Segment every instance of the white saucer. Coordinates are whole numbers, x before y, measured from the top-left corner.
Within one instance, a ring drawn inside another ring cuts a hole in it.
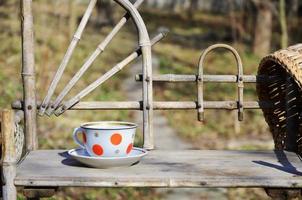
[[[80,162],[85,165],[95,168],[99,168],[103,169],[119,167],[127,166],[131,166],[138,163],[142,158],[148,154],[149,153],[145,150],[140,148],[133,148],[133,149],[128,156],[124,157],[92,157],[88,154],[86,150],[81,148],[77,148],[79,149],[73,149],[68,151],[68,154],[74,159]]]

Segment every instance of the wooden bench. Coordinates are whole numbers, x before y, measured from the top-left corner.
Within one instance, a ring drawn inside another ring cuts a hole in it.
[[[65,150],[37,150],[29,153],[26,158],[17,168],[17,173],[14,182],[16,186],[22,186],[31,187],[40,186],[67,187],[71,186],[98,187],[202,187],[224,187],[228,188],[245,187],[268,188],[302,188],[302,163],[299,157],[294,153],[279,151],[226,151],[204,150],[171,151],[157,150],[151,151],[147,157],[139,164],[128,168],[121,168],[101,170],[92,168],[88,168],[69,158]]]
[[[278,197],[285,199],[299,196],[302,188],[302,163],[299,155],[295,153],[296,140],[286,140],[282,147],[274,151],[226,151],[204,150],[168,151],[154,150],[153,122],[152,113],[154,109],[194,109],[198,111],[199,120],[203,120],[204,109],[238,109],[238,119],[243,120],[243,109],[270,108],[269,102],[243,102],[243,82],[266,82],[268,77],[244,76],[240,57],[234,49],[225,45],[220,45],[207,49],[203,57],[210,51],[218,47],[228,48],[234,54],[238,65],[238,76],[212,76],[203,75],[203,58],[199,66],[199,74],[190,76],[176,75],[152,76],[151,49],[151,43],[144,23],[136,8],[143,2],[139,0],[133,5],[127,0],[114,0],[127,10],[127,14],[114,29],[116,33],[128,19],[132,17],[138,29],[140,49],[123,62],[119,64],[115,70],[120,70],[127,64],[141,53],[143,58],[143,74],[136,77],[138,81],[143,81],[143,102],[79,102],[81,96],[72,99],[63,105],[59,104],[56,114],[60,114],[69,109],[81,110],[126,109],[141,110],[144,114],[143,124],[144,138],[144,148],[150,150],[149,154],[140,164],[127,168],[110,169],[104,170],[84,167],[67,156],[66,150],[38,150],[37,143],[36,117],[38,112],[43,115],[50,108],[56,104],[49,103],[51,91],[41,104],[36,101],[34,59],[33,42],[32,0],[21,0],[22,15],[23,59],[22,71],[24,92],[24,100],[13,104],[13,110],[5,110],[1,111],[2,157],[2,164],[3,184],[2,191],[4,200],[16,200],[17,192],[16,187],[22,188],[26,197],[35,199],[53,195],[57,187],[177,187],[194,187],[198,188],[209,187],[223,187],[228,188],[249,187],[266,188],[269,195],[274,198]],[[196,102],[153,102],[152,81],[192,82],[196,82],[198,86],[198,97]],[[205,81],[214,82],[234,82],[238,84],[238,100],[229,102],[203,102],[203,85]],[[21,160],[19,160],[16,145],[15,124],[24,119],[25,143],[25,149]],[[81,31],[85,26],[85,17],[72,42],[71,49],[75,46],[81,35]],[[61,70],[55,78],[51,89],[53,91],[65,67],[63,63]],[[87,18],[97,0],[91,0],[85,15]],[[114,72],[101,80],[94,87],[114,74]],[[107,46],[102,44],[97,51],[101,51]],[[114,34],[109,37],[110,42]],[[69,62],[66,58],[63,62]],[[294,152],[282,151],[289,150]]]

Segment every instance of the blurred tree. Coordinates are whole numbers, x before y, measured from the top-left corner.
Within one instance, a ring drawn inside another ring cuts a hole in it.
[[[237,43],[238,39],[237,34],[237,29],[236,31],[237,25],[235,11],[235,4],[234,6],[235,1],[233,0],[228,0],[229,6],[229,14],[231,26],[232,34],[232,38],[235,43]]]
[[[235,42],[237,42],[241,43],[245,41],[251,41],[252,36],[251,33],[253,33],[253,28],[251,30],[251,23],[253,27],[254,26],[254,19],[256,18],[255,11],[253,4],[249,1],[245,0],[241,1],[235,0],[229,0],[229,9],[228,7],[230,20],[232,27],[232,37]]]
[[[223,13],[227,14],[229,11],[229,1],[213,0],[210,1],[212,2],[211,5],[212,3],[211,8],[211,12],[218,13]],[[235,3],[238,1],[234,0],[233,1],[233,3]]]
[[[4,5],[6,2],[6,0],[0,0],[0,6]]]
[[[266,55],[269,54],[271,47],[272,30],[273,22],[272,20],[273,16],[273,4],[272,0],[252,0],[256,8],[257,12],[255,28],[254,35],[253,51],[256,55],[261,57]]]
[[[279,0],[279,17],[281,29],[281,48],[286,48],[288,45],[288,35],[287,24],[286,11],[286,7],[285,0]]]
[[[173,11],[174,11],[176,7],[177,1],[171,1],[169,5],[169,9]]]
[[[190,0],[190,4],[189,6],[187,14],[188,13],[189,20],[190,19],[192,20],[194,17],[194,13],[197,11],[198,7],[198,0]]]
[[[97,26],[111,25],[112,27],[115,23],[114,22],[114,11],[112,3],[112,0],[101,0],[103,1],[98,0],[96,4],[97,14]]]
[[[291,17],[296,17],[298,16],[299,4],[299,0],[289,0],[289,4],[288,2],[287,6],[290,18]]]

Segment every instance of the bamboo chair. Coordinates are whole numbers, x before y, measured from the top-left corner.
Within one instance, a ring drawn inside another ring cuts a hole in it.
[[[22,70],[24,93],[24,100],[12,103],[13,110],[5,110],[1,111],[2,157],[2,169],[3,181],[2,194],[4,200],[15,200],[17,195],[17,188],[21,188],[28,199],[36,199],[53,195],[58,187],[192,187],[196,188],[209,187],[223,187],[227,188],[250,187],[265,188],[270,196],[274,198],[284,198],[300,196],[302,185],[302,164],[299,157],[300,138],[299,117],[292,118],[293,114],[299,113],[299,101],[295,101],[297,106],[291,105],[276,107],[279,101],[285,98],[292,103],[290,95],[299,96],[301,80],[299,76],[295,76],[299,71],[299,66],[302,49],[299,45],[268,57],[261,64],[258,76],[252,75],[244,75],[242,63],[239,55],[236,50],[227,45],[214,45],[205,50],[201,57],[197,75],[152,75],[151,45],[163,38],[165,34],[160,34],[151,41],[144,22],[136,8],[141,4],[143,0],[137,0],[134,5],[127,0],[114,0],[127,11],[126,15],[117,25],[109,35],[105,41],[101,43],[88,61],[61,93],[54,102],[50,102],[53,93],[61,77],[75,47],[80,38],[96,0],[91,0],[84,16],[44,100],[40,103],[36,100],[33,26],[32,5],[32,0],[21,0],[22,22],[22,51],[23,55]],[[37,141],[36,118],[37,114],[59,115],[66,111],[66,110],[86,110],[123,109],[142,110],[143,117],[144,148],[150,150],[149,155],[138,165],[128,168],[104,170],[78,167],[64,155],[65,150],[38,150]],[[226,151],[204,150],[168,151],[154,150],[153,121],[153,110],[166,110],[189,109],[197,110],[199,121],[205,120],[203,114],[205,109],[217,109],[238,110],[238,119],[243,120],[244,109],[259,109],[263,109],[267,120],[273,132],[276,145],[276,151]],[[131,16],[138,30],[140,48],[99,79],[73,98],[62,103],[64,97],[90,65],[95,57],[101,53],[114,36]],[[136,75],[136,80],[142,82],[143,102],[81,102],[80,100],[98,86],[141,54],[143,59],[143,73]],[[153,82],[196,82],[198,92],[197,101],[187,102],[159,102],[153,101]],[[203,68],[205,59],[208,53],[218,48],[223,48],[232,52],[237,62],[238,75],[204,75]],[[203,101],[203,86],[204,82],[236,83],[238,87],[238,99],[234,101]],[[257,83],[260,101],[244,102],[243,97],[244,83]],[[288,127],[285,131],[279,127],[278,117],[278,112],[287,113],[285,126]],[[25,148],[22,153],[22,128],[15,129],[24,120]],[[269,90],[281,90],[277,99],[270,98]],[[289,88],[293,85],[297,86],[294,93]]]

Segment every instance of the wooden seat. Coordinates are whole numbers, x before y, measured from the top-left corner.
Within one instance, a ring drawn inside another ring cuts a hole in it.
[[[250,187],[279,188],[302,188],[302,163],[299,157],[294,153],[279,151],[222,151],[200,150],[176,151],[161,151],[159,150],[151,151],[148,156],[144,158],[142,162],[129,168],[103,169],[98,169],[88,168],[71,159],[64,150],[40,150],[30,152],[23,162],[17,167],[17,173],[14,183],[18,186],[28,186],[32,187],[39,186],[80,186],[103,187]]]

